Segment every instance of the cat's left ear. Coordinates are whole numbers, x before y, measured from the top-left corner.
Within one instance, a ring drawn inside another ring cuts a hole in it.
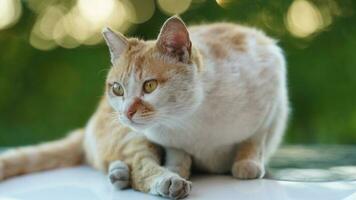
[[[111,61],[114,66],[115,63],[122,54],[128,47],[128,42],[126,38],[122,34],[114,32],[114,31],[107,27],[103,29],[102,33],[106,43],[109,48],[110,53],[111,57]]]
[[[184,62],[188,62],[190,58],[191,52],[191,43],[188,32],[187,28],[182,20],[178,16],[173,16],[167,20],[162,27],[159,35],[157,40],[157,44],[156,44],[158,48],[162,53],[167,54],[178,59],[179,61]]]

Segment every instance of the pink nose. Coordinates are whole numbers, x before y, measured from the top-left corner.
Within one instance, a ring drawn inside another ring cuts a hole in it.
[[[131,120],[134,115],[137,111],[138,110],[128,110],[127,113],[127,118]]]
[[[137,111],[141,103],[141,100],[140,99],[136,97],[133,101],[133,102],[128,109],[126,113],[127,117],[127,118],[131,120]]]

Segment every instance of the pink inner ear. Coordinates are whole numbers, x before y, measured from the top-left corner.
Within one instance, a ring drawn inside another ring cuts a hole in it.
[[[187,52],[189,56],[191,49],[191,41],[190,43],[188,32],[175,30],[171,30],[171,32],[166,32],[165,35],[162,36],[162,41],[161,46],[163,50],[170,54],[176,54],[179,56],[181,56],[185,54],[184,52]]]
[[[189,39],[187,38],[185,33],[181,32],[180,32],[176,34],[175,34],[173,38],[173,43],[179,48],[183,46],[187,46],[188,42],[189,44]]]
[[[172,37],[166,37],[164,43],[162,43],[166,46],[167,50],[172,50],[170,51],[181,49],[184,47],[188,47],[188,45],[189,41],[188,41],[185,33],[179,32],[181,33],[174,33],[170,36]]]

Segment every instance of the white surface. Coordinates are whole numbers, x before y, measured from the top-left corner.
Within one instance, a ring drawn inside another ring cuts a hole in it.
[[[159,199],[163,199],[158,197],[130,190],[118,191],[114,191],[104,175],[88,167],[83,166],[74,168],[51,171],[23,176],[5,181],[0,183],[0,200],[96,200]],[[188,199],[202,199],[206,200],[219,199],[237,199],[246,200],[250,199],[257,200],[288,200],[292,199],[313,200],[337,200],[341,199],[348,200],[356,200],[356,181],[350,182],[328,182],[316,183],[294,182],[267,180],[262,180],[242,181],[233,179],[228,176],[198,176],[192,178],[193,186],[193,190]]]

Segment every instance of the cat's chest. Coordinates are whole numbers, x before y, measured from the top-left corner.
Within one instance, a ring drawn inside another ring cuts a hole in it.
[[[220,173],[225,173],[230,169],[232,160],[234,156],[235,152],[235,145],[233,143],[225,144],[222,143],[222,140],[219,140],[218,134],[211,126],[209,131],[209,127],[202,127],[202,129],[191,129],[163,130],[156,130],[150,134],[146,134],[149,140],[166,147],[171,147],[183,150],[187,153],[192,156],[194,165],[195,168],[209,172]]]
[[[149,130],[146,135],[149,139],[163,146],[172,147],[184,150],[191,154],[198,152],[206,151],[206,148],[214,149],[223,146],[235,144],[249,136],[243,133],[249,132],[251,131],[239,131],[240,122],[238,122],[236,118],[234,119],[223,114],[225,112],[208,112],[208,109],[203,108],[193,115],[178,123],[185,126],[178,126],[174,128],[169,127],[161,127]],[[215,106],[216,109],[219,106]]]

